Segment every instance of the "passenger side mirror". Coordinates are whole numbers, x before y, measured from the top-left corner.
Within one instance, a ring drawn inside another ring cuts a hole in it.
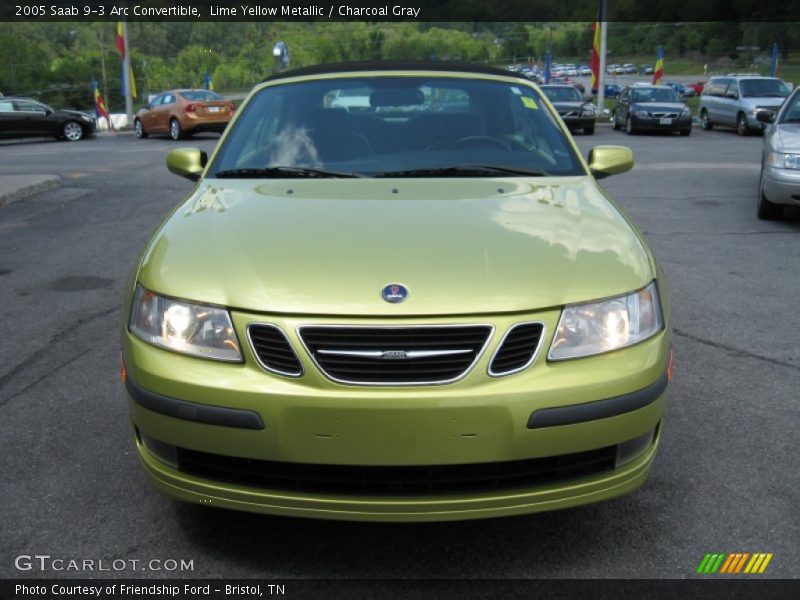
[[[168,154],[167,161],[167,167],[170,172],[193,181],[199,180],[201,174],[207,162],[208,158],[207,153],[197,148],[178,148],[173,150]]]
[[[756,114],[756,118],[760,123],[769,124],[774,123],[775,114],[772,110],[764,109],[760,109]]]
[[[588,165],[591,172],[596,179],[600,179],[629,171],[634,165],[634,157],[630,148],[622,146],[598,146],[589,150],[588,159]]]

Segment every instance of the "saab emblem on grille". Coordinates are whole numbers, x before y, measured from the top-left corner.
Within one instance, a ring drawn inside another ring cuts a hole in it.
[[[390,303],[400,303],[407,299],[408,295],[408,290],[404,285],[394,283],[396,284],[389,284],[382,289],[381,295],[384,300]]]
[[[384,351],[381,358],[388,360],[396,360],[400,359],[401,360],[408,358],[407,352],[400,350],[394,350],[390,351]]]

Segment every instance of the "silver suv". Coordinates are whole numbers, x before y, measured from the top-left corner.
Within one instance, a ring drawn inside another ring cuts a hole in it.
[[[704,130],[709,130],[718,125],[736,128],[738,134],[744,136],[753,131],[761,131],[765,126],[756,119],[758,111],[765,108],[776,112],[790,92],[789,87],[779,78],[756,76],[721,76],[711,78],[701,94],[699,105],[699,113],[701,125]]]

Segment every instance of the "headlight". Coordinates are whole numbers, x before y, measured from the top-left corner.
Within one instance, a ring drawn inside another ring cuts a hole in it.
[[[650,116],[649,112],[645,110],[635,110],[637,111],[633,111],[634,116],[639,117],[645,118]]]
[[[91,122],[94,119],[90,116],[86,115],[81,115],[81,118],[87,121]]]
[[[548,356],[549,360],[561,360],[588,356],[622,348],[638,343],[654,335],[664,327],[657,287],[655,281],[644,288],[626,295],[587,304],[568,306],[564,308]]]
[[[690,108],[687,106],[685,107],[684,107],[681,114],[685,117],[691,116],[692,113]]]
[[[592,108],[584,108],[582,111],[582,116],[589,117],[593,117],[596,115],[596,111],[594,107],[590,107]]]
[[[776,152],[770,152],[767,156],[767,164],[773,167],[784,169],[791,169],[796,170],[800,169],[800,154],[788,154]]]
[[[130,331],[144,341],[159,347],[185,354],[223,361],[241,361],[241,354],[236,336],[227,310],[164,297],[147,290],[140,285],[137,285],[133,301],[129,325]]]

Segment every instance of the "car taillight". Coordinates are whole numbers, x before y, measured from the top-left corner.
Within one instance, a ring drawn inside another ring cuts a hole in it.
[[[198,105],[194,103],[189,103],[191,104],[187,104],[185,108],[185,112],[196,112],[197,107]]]

